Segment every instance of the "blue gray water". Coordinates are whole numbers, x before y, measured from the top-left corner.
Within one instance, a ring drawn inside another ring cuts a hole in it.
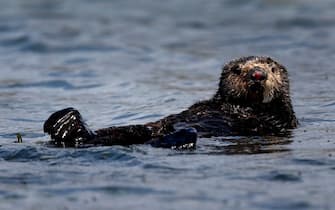
[[[334,87],[335,79],[335,2],[331,0],[239,0],[173,0],[165,1],[143,0],[67,0],[0,0],[0,210],[19,209],[144,209],[148,210],[165,209],[235,209],[293,209],[330,210],[335,209],[335,91]],[[48,136],[42,133],[43,122],[53,111],[70,106],[78,108],[92,128],[148,122],[182,110],[197,101],[209,98],[215,92],[222,64],[232,59],[245,55],[270,55],[286,65],[290,73],[292,100],[301,125],[288,138],[260,137],[234,137],[222,139],[200,139],[195,151],[179,151],[153,148],[146,145],[123,147],[118,146],[81,149],[59,149],[47,147]],[[23,136],[23,144],[14,143],[18,132]]]

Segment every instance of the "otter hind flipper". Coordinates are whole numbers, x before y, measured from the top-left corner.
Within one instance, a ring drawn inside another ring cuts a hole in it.
[[[78,147],[84,144],[88,140],[93,138],[95,134],[91,131],[83,120],[81,115],[76,109],[72,108],[67,108],[62,110],[61,110],[54,113],[48,118],[44,124],[44,132],[50,134],[52,141],[50,142],[57,146],[74,147]]]
[[[183,149],[188,149],[193,148],[196,146],[197,136],[197,132],[195,128],[191,127],[187,128],[184,128],[171,133],[166,135],[159,138],[154,139],[148,142],[147,143],[154,147],[168,148]]]

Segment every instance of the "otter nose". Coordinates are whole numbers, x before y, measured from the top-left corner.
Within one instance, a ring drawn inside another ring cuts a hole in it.
[[[261,81],[266,79],[267,77],[267,73],[265,71],[258,67],[256,67],[252,69],[249,72],[249,76],[250,76],[252,80],[257,81]]]

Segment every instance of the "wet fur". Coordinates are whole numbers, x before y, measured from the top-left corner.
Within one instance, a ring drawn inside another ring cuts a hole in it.
[[[283,134],[289,129],[297,127],[297,121],[291,103],[289,92],[289,82],[286,68],[269,57],[260,57],[253,56],[249,57],[244,57],[230,62],[223,67],[218,90],[214,97],[207,101],[200,102],[192,106],[187,110],[179,114],[169,116],[154,123],[146,124],[153,127],[155,135],[163,135],[168,132],[185,127],[192,127],[196,128],[200,136],[207,137],[216,136],[239,135],[279,135]],[[264,83],[264,92],[259,101],[253,101],[248,98],[250,82],[247,75],[250,70],[256,66],[265,70],[267,74],[268,78]]]
[[[71,109],[71,112],[77,114],[75,118],[81,121],[73,121],[70,115],[67,120],[62,116],[67,115],[66,111],[62,110],[54,114],[46,121],[44,130],[51,135],[55,143],[60,142],[67,145],[73,146],[75,144],[68,144],[69,139],[78,139],[82,140],[82,144],[107,145],[113,145],[115,144],[124,145],[144,143],[156,139],[161,139],[170,134],[181,129],[192,127],[196,129],[199,137],[225,136],[234,135],[285,135],[291,129],[296,127],[298,123],[292,107],[289,91],[289,82],[286,68],[269,57],[250,56],[234,60],[224,65],[220,79],[218,90],[212,99],[200,102],[195,104],[188,109],[178,114],[173,114],[155,122],[151,122],[143,125],[135,125],[100,129],[94,132],[90,132],[82,120],[80,114],[75,110]],[[267,74],[267,79],[257,83],[257,87],[256,91],[251,88],[256,86],[255,81],[250,79],[250,72],[256,67],[261,69]],[[64,130],[62,134],[56,135],[55,131]],[[67,125],[54,126],[66,121]],[[86,128],[88,131],[83,133],[87,136],[80,136]],[[76,128],[81,132],[76,132]],[[86,135],[88,132],[91,136]],[[74,129],[73,125],[77,125]]]

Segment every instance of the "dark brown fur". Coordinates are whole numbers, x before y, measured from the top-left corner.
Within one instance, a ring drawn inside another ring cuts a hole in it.
[[[250,57],[244,57],[230,62],[224,66],[221,76],[218,90],[214,97],[207,101],[200,102],[192,106],[187,110],[179,114],[169,116],[154,123],[149,123],[146,125],[153,126],[155,135],[163,135],[166,133],[182,127],[193,127],[197,129],[200,137],[236,135],[273,135],[283,133],[288,129],[297,127],[297,121],[291,103],[289,91],[289,83],[286,69],[281,65],[268,57],[258,57],[252,56]],[[268,68],[268,74],[278,73],[282,79],[281,85],[274,87],[273,98],[268,103],[262,103],[263,98],[260,96],[254,100],[248,98],[250,81],[247,75],[249,69],[242,69],[236,70],[236,68],[243,68],[248,61],[253,65],[261,64]],[[240,71],[241,73],[237,75],[235,71]]]
[[[57,117],[50,117],[45,124],[45,131],[49,133],[55,141],[65,143],[71,139],[79,139],[80,144],[88,144],[111,145],[117,144],[124,145],[144,143],[152,139],[156,139],[166,135],[179,129],[192,127],[196,129],[199,137],[223,136],[234,135],[284,135],[288,130],[297,127],[297,121],[291,103],[289,91],[289,83],[286,68],[269,57],[250,56],[231,61],[224,66],[221,76],[218,90],[212,99],[194,104],[188,109],[178,114],[168,116],[156,122],[148,123],[144,125],[138,125],[119,127],[113,127],[96,130],[94,134],[85,136],[68,129],[66,140],[59,135],[55,135],[56,129],[51,126],[57,122]],[[259,81],[252,80],[254,69],[258,69],[266,75],[266,79]],[[84,125],[79,130],[81,131],[87,129]],[[77,142],[68,145],[75,146]],[[78,112],[77,118],[81,118]]]

